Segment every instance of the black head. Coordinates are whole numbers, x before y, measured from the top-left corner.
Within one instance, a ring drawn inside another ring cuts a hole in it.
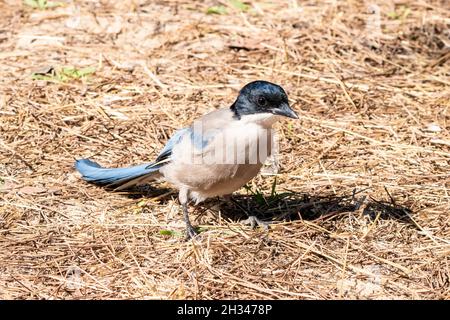
[[[237,118],[239,119],[244,115],[268,113],[276,115],[285,116],[291,118],[298,119],[297,114],[293,111],[289,105],[287,94],[281,86],[265,81],[255,81],[246,85],[241,89],[237,98],[231,107]]]

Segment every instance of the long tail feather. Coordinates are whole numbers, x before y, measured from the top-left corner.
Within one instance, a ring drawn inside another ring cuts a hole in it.
[[[84,180],[99,185],[104,185],[121,189],[127,188],[135,185],[144,183],[158,178],[160,166],[152,166],[148,163],[136,166],[125,168],[104,168],[92,161],[87,159],[83,159],[79,160],[76,160],[75,167],[81,174]]]

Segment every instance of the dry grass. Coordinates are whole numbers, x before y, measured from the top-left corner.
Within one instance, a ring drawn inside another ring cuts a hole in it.
[[[22,5],[20,1],[0,1],[0,260],[0,299],[140,298],[239,299],[269,298],[450,299],[450,116],[450,8],[447,1],[373,1],[379,6],[382,35],[371,29],[378,22],[362,1],[288,1],[282,2],[250,1],[251,9],[243,12],[228,5],[228,1],[78,1],[74,4],[41,11]],[[175,194],[163,184],[125,194],[111,193],[81,181],[73,169],[74,158],[89,157],[111,167],[151,161],[173,131],[212,109],[230,105],[242,85],[258,78],[282,84],[302,119],[279,124],[281,170],[277,176],[278,197],[269,197],[274,176],[258,176],[251,186],[264,192],[267,203],[241,189],[240,205],[267,217],[275,216],[279,221],[267,232],[239,225],[243,210],[214,200],[205,203],[191,216],[204,230],[195,241],[185,242],[180,235],[184,226]],[[31,79],[32,72],[50,66],[96,67],[96,72],[85,78],[59,82]],[[223,15],[206,14],[207,7],[223,4],[229,12]]]

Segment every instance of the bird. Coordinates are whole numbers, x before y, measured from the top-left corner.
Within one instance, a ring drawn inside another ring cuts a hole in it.
[[[232,193],[245,185],[257,175],[268,157],[272,155],[272,148],[274,144],[274,124],[284,118],[299,119],[298,115],[289,104],[288,97],[284,89],[279,85],[263,80],[258,80],[246,84],[239,92],[234,102],[230,107],[220,108],[208,113],[193,121],[191,125],[177,130],[167,142],[153,162],[125,168],[105,168],[88,159],[75,160],[75,167],[85,181],[117,190],[121,190],[163,179],[178,190],[178,197],[183,213],[187,240],[199,234],[190,222],[188,205],[192,202],[196,205],[209,198],[220,196],[229,197]]]

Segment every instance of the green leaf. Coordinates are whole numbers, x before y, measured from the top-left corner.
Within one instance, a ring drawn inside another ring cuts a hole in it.
[[[64,6],[64,3],[60,2],[57,2],[49,1],[46,3],[46,7],[44,8],[52,8],[62,6]]]
[[[396,19],[398,18],[398,14],[394,11],[390,11],[392,12],[388,12],[387,15],[388,17],[392,19]]]
[[[52,67],[52,72],[47,74],[37,73],[37,72],[32,74],[32,80],[42,80],[60,82],[65,82],[70,80],[74,80],[86,77],[96,72],[96,67],[87,67],[80,69],[73,67],[63,67],[54,71]]]
[[[293,124],[292,123],[288,123],[287,126],[287,127],[289,130],[290,131],[294,130],[293,129]]]
[[[206,13],[209,14],[221,14],[219,15],[227,14],[227,11],[225,7],[221,5],[219,6],[215,6],[208,8]]]
[[[273,198],[277,195],[276,190],[277,182],[277,178],[275,175],[274,182],[272,184],[271,194],[270,198],[272,199]]]
[[[158,232],[162,235],[173,236],[180,236],[182,235],[178,232],[170,230],[161,230]]]
[[[32,79],[35,80],[50,80],[54,78],[50,76],[47,76],[39,74],[33,73],[32,75]]]
[[[142,200],[138,202],[137,205],[139,207],[145,207],[147,203],[147,201],[146,200]]]
[[[23,0],[23,2],[24,4],[33,8],[37,8],[41,10],[52,8],[60,6],[64,6],[64,3],[60,2],[56,2],[45,0]]]
[[[398,10],[389,12],[387,14],[388,17],[392,19],[400,19],[404,20],[405,19],[411,14],[411,10],[410,8],[405,6],[401,6]]]
[[[242,11],[247,11],[250,7],[250,6],[244,3],[239,0],[229,0],[230,4],[237,9],[238,9]]]
[[[63,77],[77,79],[88,76],[89,75],[95,72],[97,70],[93,67],[87,67],[80,69],[78,69],[74,67],[63,67],[61,71],[61,77]]]
[[[409,8],[405,8],[402,15],[402,19],[406,19],[410,14],[411,13],[411,9]]]
[[[78,71],[78,75],[81,77],[89,75],[95,73],[96,69],[95,67],[87,67],[83,68],[79,70]]]
[[[72,67],[63,67],[60,72],[63,74],[68,75],[72,75],[74,71],[74,68]]]
[[[45,9],[47,6],[47,0],[37,0],[37,2],[39,9]]]
[[[24,2],[23,0],[24,4],[33,8],[38,8],[39,6],[37,1],[35,0],[24,0]]]
[[[262,194],[259,194],[255,195],[255,200],[259,206],[264,206],[266,203],[264,196]]]

